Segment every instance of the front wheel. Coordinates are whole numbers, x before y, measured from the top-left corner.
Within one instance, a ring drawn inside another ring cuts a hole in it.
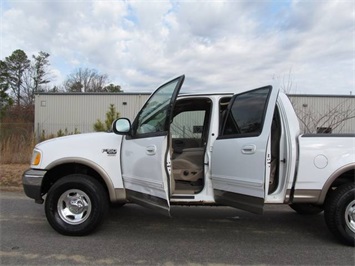
[[[332,191],[329,197],[326,201],[325,206],[325,220],[328,227],[332,233],[344,243],[351,246],[355,246],[355,183],[346,184],[339,187],[334,191]]]
[[[107,212],[108,208],[108,200],[106,192],[101,184],[96,180],[90,176],[81,174],[73,174],[62,178],[55,183],[50,189],[47,195],[45,205],[45,211],[47,219],[51,226],[58,232],[64,235],[80,236],[89,234],[94,230],[102,223],[103,219]]]

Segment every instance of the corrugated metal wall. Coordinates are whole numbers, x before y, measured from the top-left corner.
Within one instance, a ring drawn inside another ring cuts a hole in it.
[[[202,129],[206,112],[204,111],[193,111],[189,112],[183,112],[174,117],[174,119],[171,126],[171,131],[173,138],[201,138],[202,134]],[[200,126],[201,130],[200,132],[198,127]]]
[[[85,93],[55,93],[35,94],[35,130],[38,138],[42,135],[57,135],[59,130],[67,134],[79,132],[81,133],[92,132],[94,123],[99,119],[103,122],[106,118],[105,115],[109,108],[110,104],[114,104],[121,117],[126,117],[132,120],[143,105],[150,95],[149,93],[123,93],[115,94],[95,93],[91,94]],[[290,95],[290,98],[299,117],[304,117],[308,114],[312,114],[313,119],[318,119],[336,109],[338,113],[334,114],[339,117],[347,112],[354,117],[355,113],[355,96],[332,96],[310,95]],[[331,133],[355,133],[355,118],[352,118],[338,127],[333,129]],[[320,122],[324,127],[328,126],[332,122],[324,120]],[[303,130],[306,131],[304,125]]]
[[[35,95],[35,129],[37,136],[44,135],[57,134],[59,130],[68,134],[79,132],[81,133],[92,132],[94,123],[99,119],[104,122],[106,118],[106,114],[109,108],[110,104],[114,104],[116,111],[120,113],[120,117],[126,117],[132,120],[148,98],[150,94],[145,93],[139,94],[120,93],[116,94],[61,94],[41,94]]]
[[[341,96],[319,95],[290,95],[289,97],[299,118],[302,131],[308,133],[312,133],[317,132],[317,128],[323,127],[331,129],[332,133],[355,133],[355,96]]]

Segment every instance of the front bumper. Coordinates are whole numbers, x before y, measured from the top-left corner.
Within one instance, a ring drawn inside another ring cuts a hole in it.
[[[43,203],[43,201],[41,191],[42,182],[43,178],[47,171],[45,170],[41,170],[29,169],[24,172],[24,173],[22,177],[22,181],[25,194],[30,198],[34,199],[36,203]]]

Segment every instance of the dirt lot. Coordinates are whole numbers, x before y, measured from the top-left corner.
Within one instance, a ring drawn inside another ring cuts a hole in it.
[[[22,188],[22,175],[25,170],[29,168],[29,164],[0,164],[0,189],[5,190],[21,190]]]

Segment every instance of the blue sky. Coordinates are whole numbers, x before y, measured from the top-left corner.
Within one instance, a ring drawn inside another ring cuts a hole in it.
[[[165,81],[181,74],[186,74],[185,92],[197,92],[238,91],[273,84],[284,87],[291,80],[291,93],[326,94],[355,94],[355,2],[351,0],[283,1],[216,1],[165,1],[161,0],[149,1],[118,1],[110,0],[92,1],[6,0],[1,2],[1,32],[0,55],[2,60],[16,49],[23,49],[29,57],[43,50],[50,54],[52,85],[61,85],[66,76],[80,67],[97,69],[100,73],[108,74],[111,82],[121,85],[125,92],[151,91]]]

